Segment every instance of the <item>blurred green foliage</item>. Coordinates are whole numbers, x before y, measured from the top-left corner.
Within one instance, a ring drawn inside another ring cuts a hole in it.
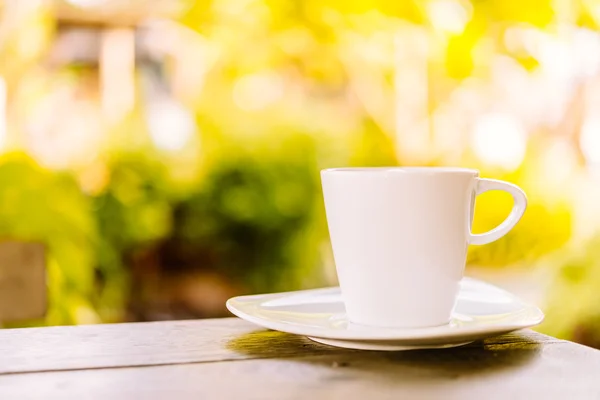
[[[0,161],[0,233],[4,238],[37,241],[45,244],[48,252],[47,261],[49,279],[48,286],[51,307],[45,322],[51,324],[75,323],[80,312],[93,312],[93,302],[96,296],[95,285],[95,247],[98,242],[98,234],[91,201],[83,194],[73,177],[63,174],[56,174],[42,169],[28,156],[21,154],[10,154],[2,157]]]
[[[561,252],[549,265],[556,270],[550,286],[551,295],[545,310],[547,316],[541,328],[548,334],[563,338],[567,338],[600,349],[600,309],[598,305],[598,288],[600,281],[600,239],[596,238],[591,243],[575,244]]]
[[[458,29],[441,26],[431,15],[432,1],[245,1],[194,1],[176,25],[186,29],[175,41],[182,54],[164,54],[160,67],[144,65],[135,72],[135,106],[116,122],[89,120],[80,129],[98,128],[107,138],[91,158],[63,168],[44,166],[43,157],[18,151],[5,154],[0,160],[0,234],[6,238],[43,241],[48,247],[50,311],[45,321],[34,321],[30,324],[62,324],[140,319],[139,309],[156,303],[153,279],[166,286],[163,277],[194,272],[219,273],[239,292],[287,290],[335,283],[327,271],[332,265],[320,189],[319,170],[326,167],[400,165],[414,164],[416,159],[403,155],[402,131],[394,117],[402,108],[394,104],[398,92],[417,102],[414,88],[394,90],[394,79],[403,73],[402,66],[430,45],[425,62],[411,66],[426,74],[428,141],[436,134],[434,114],[449,103],[461,82],[490,79],[492,55],[507,56],[530,72],[539,68],[539,59],[523,48],[506,46],[506,32],[511,28],[535,28],[554,35],[565,18],[557,1],[455,1],[466,24]],[[530,139],[528,152],[517,170],[495,169],[471,154],[468,143],[453,143],[461,157],[447,158],[431,144],[420,165],[458,164],[481,169],[482,176],[508,180],[522,186],[530,196],[529,210],[515,230],[498,242],[469,249],[469,265],[489,267],[543,262],[572,239],[573,205],[560,189],[545,187],[540,143]],[[2,37],[0,70],[21,126],[10,127],[20,150],[30,141],[27,124],[49,92],[74,92],[74,98],[91,102],[100,110],[97,65],[82,62],[56,67],[49,52],[61,32],[51,9],[42,8]],[[167,92],[193,119],[196,130],[185,147],[171,152],[153,143],[146,115],[152,95],[145,94],[149,69],[166,81],[186,70],[193,79],[173,83]],[[583,291],[586,304],[594,303],[593,289],[600,283],[597,245],[572,250],[583,257],[565,261],[558,278],[559,294]],[[492,192],[478,198],[474,229],[477,233],[491,229],[503,220],[512,206],[511,199]],[[565,319],[551,318],[556,333],[573,338],[580,319],[597,320],[597,308],[584,307],[574,296],[571,303],[557,300],[553,310],[578,310]],[[591,2],[579,2],[571,8],[576,25],[598,29]],[[57,119],[68,119],[75,111],[50,97]],[[408,61],[394,59],[397,50],[408,52]],[[405,42],[397,43],[397,35],[403,28]]]

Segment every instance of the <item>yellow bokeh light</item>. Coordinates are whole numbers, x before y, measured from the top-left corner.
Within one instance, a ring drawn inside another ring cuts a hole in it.
[[[427,4],[427,13],[434,28],[453,34],[458,34],[462,32],[471,18],[471,10],[468,4],[464,4],[460,2],[452,0],[436,0]]]

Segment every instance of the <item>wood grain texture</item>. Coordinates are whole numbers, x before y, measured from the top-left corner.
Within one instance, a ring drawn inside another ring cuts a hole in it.
[[[275,331],[268,331],[236,318],[206,320],[95,325],[0,330],[0,374],[41,371],[161,365],[208,362],[260,358],[302,357],[326,354],[344,354],[362,352],[320,345],[302,337]],[[563,343],[555,339],[530,331],[522,331],[521,333],[499,336],[471,346],[493,348],[500,348],[504,346],[526,346],[532,343]]]
[[[46,311],[47,304],[45,248],[43,244],[34,242],[2,241],[0,245],[0,322],[18,321],[43,317]]]
[[[78,368],[101,368],[49,372],[11,373],[0,376],[0,398],[167,399],[308,399],[396,399],[400,398],[419,399],[518,399],[549,398],[600,399],[600,351],[527,331],[495,338],[463,347],[441,350],[422,350],[403,352],[371,352],[340,349],[319,345],[299,336],[260,330],[240,320],[226,319],[188,322],[137,324],[0,331],[0,341],[3,345],[1,362],[6,372],[8,366],[18,364],[22,370]],[[14,347],[33,346],[21,352]],[[150,365],[145,367],[123,367],[129,365]]]
[[[396,352],[373,352],[342,349],[320,345],[300,336],[264,330],[239,319],[228,318],[213,320],[0,330],[0,398],[121,399],[213,399],[385,399],[389,398],[432,399],[505,399],[558,398],[591,399],[600,398],[600,351],[526,330],[451,349]]]

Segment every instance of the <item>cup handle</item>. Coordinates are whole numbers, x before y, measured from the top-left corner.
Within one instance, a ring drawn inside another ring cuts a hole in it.
[[[527,206],[527,198],[522,189],[515,185],[502,181],[490,179],[477,178],[475,195],[479,195],[485,192],[493,190],[499,190],[507,192],[513,197],[514,205],[509,215],[500,225],[488,232],[481,234],[468,233],[470,238],[469,243],[475,245],[483,245],[497,240],[508,233],[519,221],[523,215]]]

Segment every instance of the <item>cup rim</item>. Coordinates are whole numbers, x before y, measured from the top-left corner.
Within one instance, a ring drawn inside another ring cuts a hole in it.
[[[330,174],[334,173],[338,174],[343,173],[343,174],[354,173],[381,173],[392,172],[416,174],[430,174],[453,173],[467,173],[475,175],[479,175],[479,171],[475,169],[459,167],[452,167],[434,166],[430,167],[426,166],[409,166],[405,167],[399,166],[390,166],[386,167],[345,167],[329,168],[321,170],[321,173],[325,173]]]

